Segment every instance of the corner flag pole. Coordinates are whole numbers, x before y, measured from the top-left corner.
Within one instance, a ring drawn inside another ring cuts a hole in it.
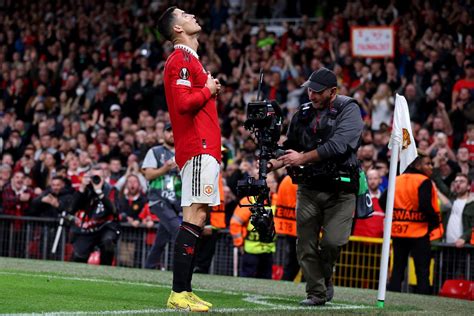
[[[397,167],[400,145],[398,141],[394,141],[391,153],[388,188],[386,206],[384,225],[384,230],[381,261],[379,279],[379,283],[377,299],[377,307],[383,308],[385,299],[388,269],[390,246],[391,232],[393,212],[394,203],[395,183],[397,172]]]
[[[403,173],[406,169],[417,157],[416,143],[412,132],[408,106],[406,99],[403,96],[396,94],[393,124],[391,139],[389,145],[391,149],[390,169],[384,225],[384,230],[382,252],[379,280],[378,297],[377,307],[384,307],[385,296],[386,292],[387,275],[390,245],[392,221],[393,214],[396,177],[397,173],[398,159],[400,156],[400,173]]]

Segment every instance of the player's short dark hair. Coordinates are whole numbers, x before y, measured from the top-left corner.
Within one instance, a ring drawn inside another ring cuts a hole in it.
[[[178,7],[174,6],[171,6],[163,12],[163,14],[159,17],[157,26],[158,30],[164,37],[166,39],[171,41],[173,36],[173,31],[172,27],[173,27],[172,23],[174,19],[173,11]]]

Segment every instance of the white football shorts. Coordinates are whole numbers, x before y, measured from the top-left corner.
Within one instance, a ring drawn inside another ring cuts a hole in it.
[[[182,189],[181,206],[189,206],[194,203],[207,204],[210,206],[215,206],[220,204],[220,198],[218,181],[220,169],[219,163],[213,156],[206,154],[200,154],[202,155],[195,156],[188,160],[180,172],[182,180]]]

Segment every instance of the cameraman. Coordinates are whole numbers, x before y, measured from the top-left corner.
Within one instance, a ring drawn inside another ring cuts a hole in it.
[[[98,164],[92,168],[83,178],[79,190],[74,195],[72,205],[72,212],[75,213],[75,224],[73,228],[73,245],[74,247],[73,260],[77,262],[87,262],[89,256],[97,245],[100,249],[100,262],[104,265],[111,265],[114,256],[116,243],[120,233],[118,224],[116,220],[116,211],[113,202],[110,197],[114,195],[112,191],[113,189],[110,185],[104,182],[104,176],[103,171]]]
[[[363,127],[359,106],[354,99],[337,95],[337,78],[333,72],[323,67],[311,74],[310,78],[303,85],[307,90],[310,102],[302,105],[292,118],[284,146],[286,150],[285,154],[276,160],[272,159],[267,166],[271,169],[276,169],[287,166],[294,183],[298,184],[296,216],[297,226],[297,255],[307,283],[306,288],[307,298],[299,303],[304,306],[312,306],[323,305],[333,297],[332,274],[342,246],[347,243],[351,232],[352,218],[356,205],[356,193],[358,189],[358,164],[356,153],[359,146]]]

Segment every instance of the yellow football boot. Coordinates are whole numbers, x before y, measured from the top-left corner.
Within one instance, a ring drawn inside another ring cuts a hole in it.
[[[200,312],[209,312],[209,307],[200,303],[199,303],[190,297],[189,292],[184,291],[179,293],[173,291],[172,290],[167,302],[167,307],[171,309],[179,310],[183,311]]]
[[[208,307],[209,308],[213,307],[212,306],[212,303],[208,302],[204,300],[198,296],[193,292],[187,292],[190,298],[196,302]]]

